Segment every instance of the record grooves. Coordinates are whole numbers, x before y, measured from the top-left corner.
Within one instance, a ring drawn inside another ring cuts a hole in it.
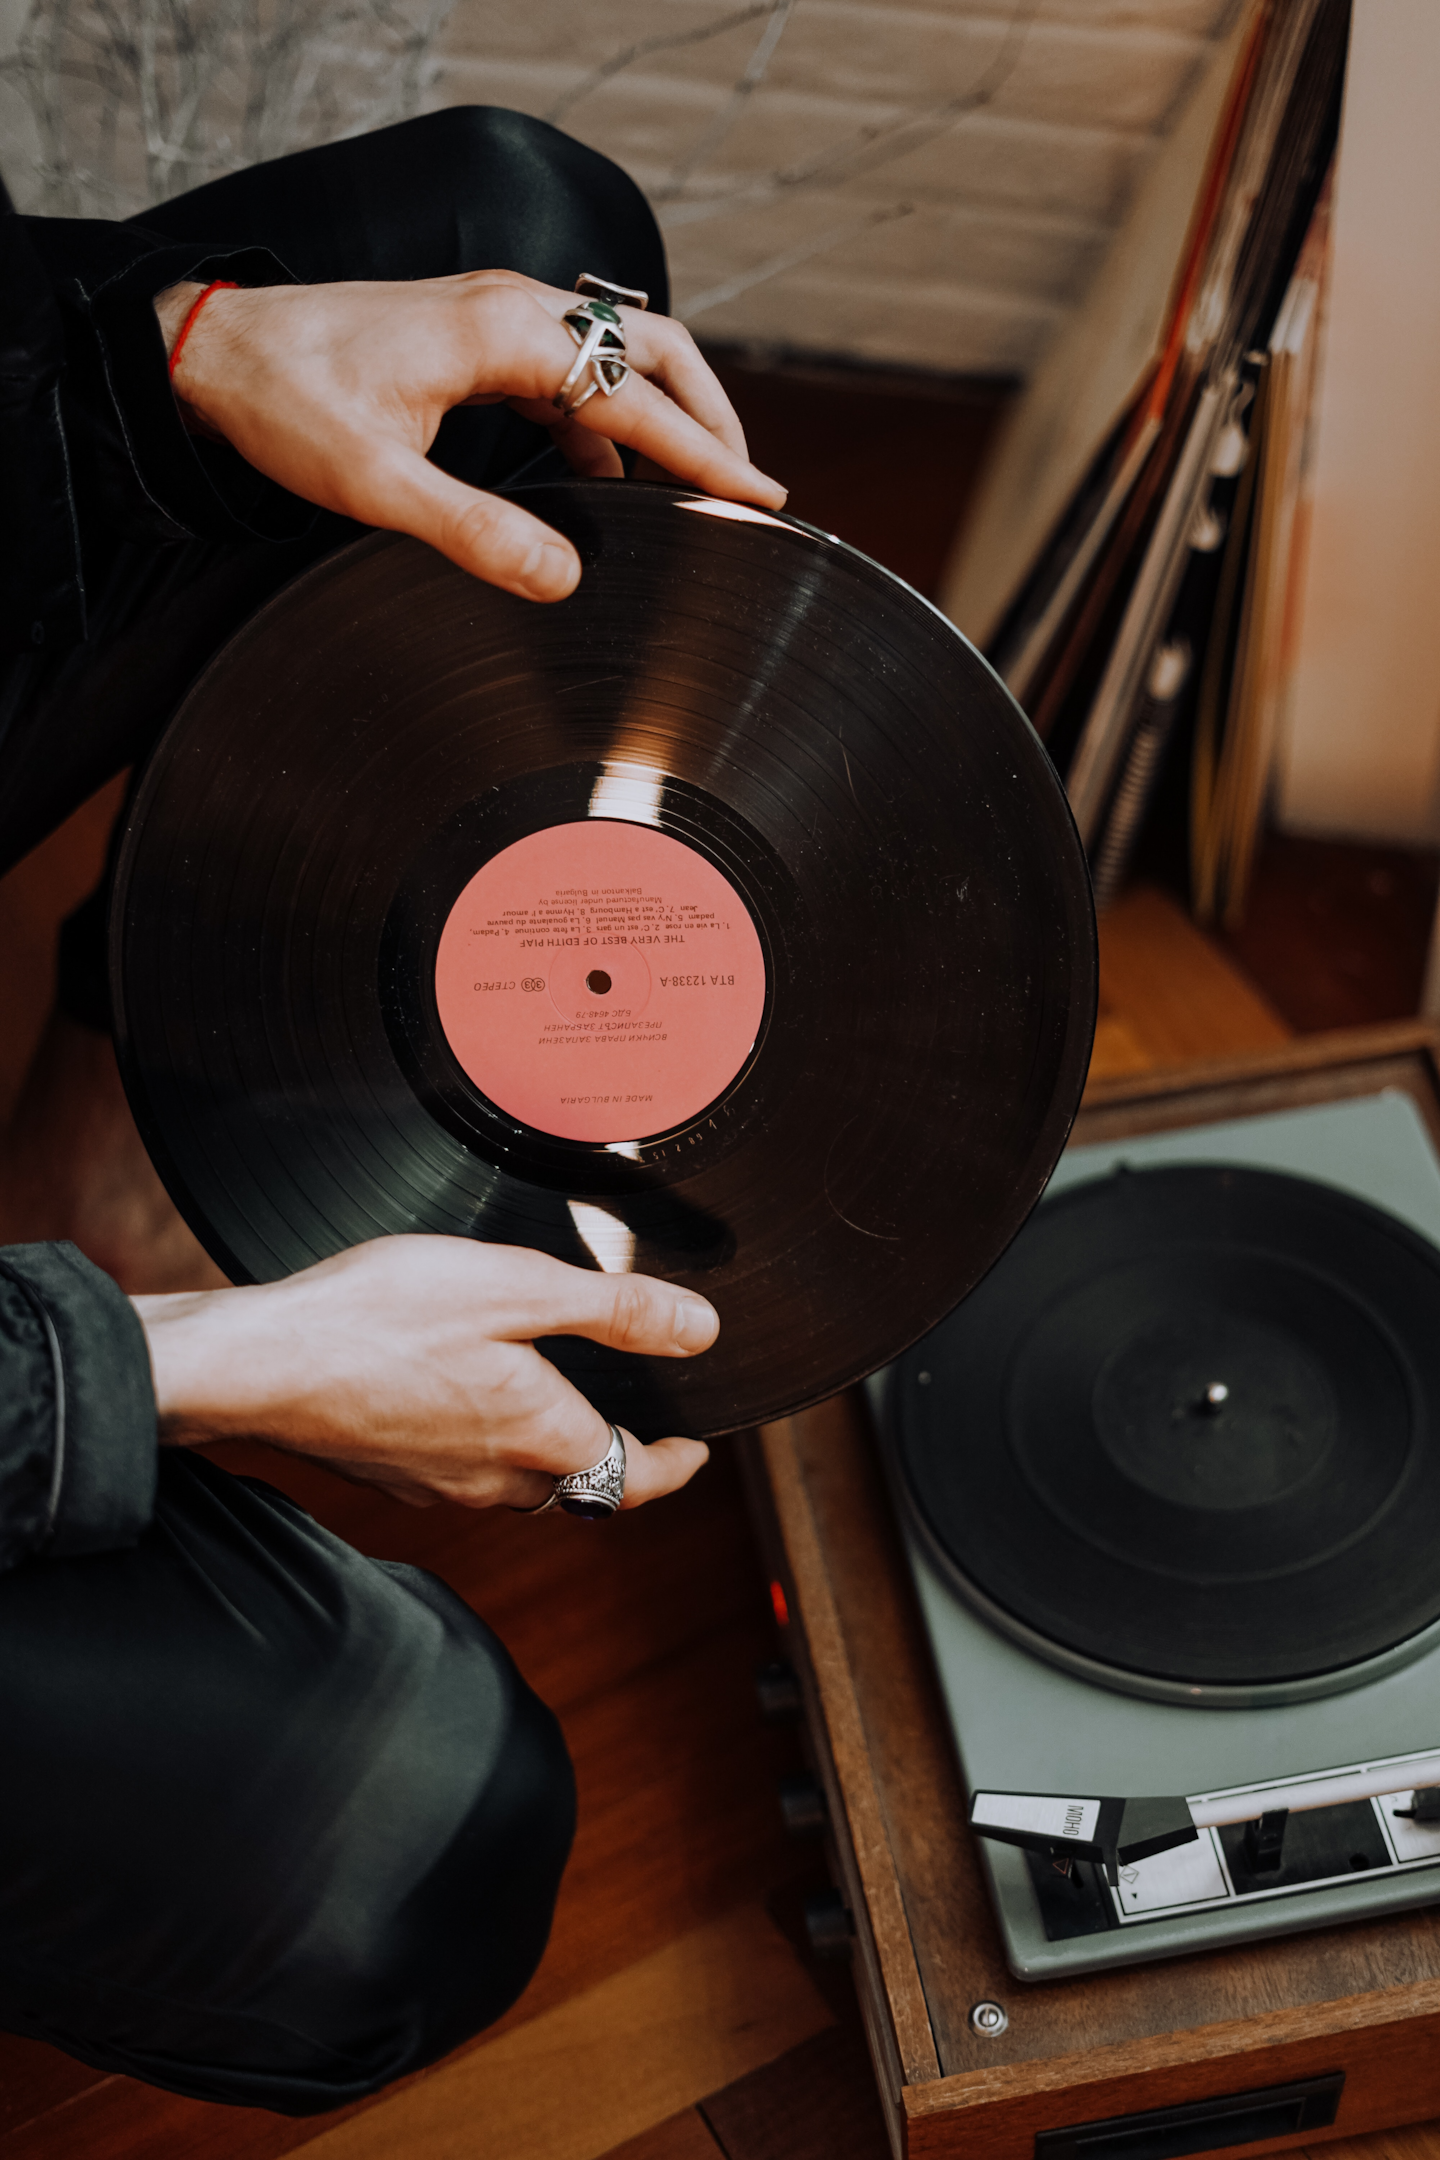
[[[915,1341],[987,1272],[1041,1192],[1073,1118],[1088,1061],[1095,992],[1093,923],[1083,862],[1059,785],[1017,706],[951,626],[895,578],[808,527],[627,482],[527,489],[527,506],[574,538],[586,570],[570,600],[541,608],[481,585],[414,542],[378,534],[319,566],[247,625],[196,686],[155,754],[138,793],[120,858],[112,946],[121,1066],[143,1133],[182,1212],[232,1278],[268,1281],[366,1237],[429,1229],[542,1248],[579,1265],[643,1271],[694,1284],[721,1310],[720,1343],[691,1363],[629,1359],[571,1339],[545,1346],[602,1410],[641,1433],[724,1431],[823,1397]]]

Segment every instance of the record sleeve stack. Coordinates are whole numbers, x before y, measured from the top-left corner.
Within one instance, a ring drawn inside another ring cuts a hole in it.
[[[1306,431],[1323,309],[1330,191],[1350,28],[1350,0],[1258,0],[1241,11],[1145,184],[1093,295],[1022,401],[943,597],[952,616],[984,648],[1036,727],[1063,776],[1102,905],[1115,894],[1158,798],[1186,835],[1194,906],[1200,919],[1239,920],[1265,804],[1293,632],[1297,522],[1303,515]]]

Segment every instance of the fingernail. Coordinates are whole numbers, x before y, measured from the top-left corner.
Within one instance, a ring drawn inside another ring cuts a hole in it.
[[[526,566],[524,581],[526,591],[536,599],[557,600],[568,595],[579,581],[580,566],[572,550],[561,542],[548,542],[541,545]]]
[[[687,1351],[697,1351],[708,1347],[719,1332],[719,1316],[705,1300],[686,1296],[677,1305],[674,1326],[674,1338],[678,1347]]]

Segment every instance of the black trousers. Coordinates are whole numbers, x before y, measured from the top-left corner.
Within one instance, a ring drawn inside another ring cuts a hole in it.
[[[525,1987],[543,1948],[574,1825],[573,1778],[558,1727],[483,1623],[433,1577],[361,1558],[276,1492],[189,1455],[165,1456],[154,1523],[133,1551],[20,1568],[0,1578],[0,2026],[51,2041],[87,2062],[204,2098],[305,2113],[336,2107],[434,2060],[499,2015]],[[459,109],[226,178],[146,214],[144,223],[179,237],[265,243],[302,279],[409,277],[509,266],[568,289],[583,268],[667,298],[661,242],[643,197],[613,165],[543,124],[501,111]],[[327,517],[305,541],[276,547],[118,546],[92,590],[92,641],[60,662],[16,661],[0,685],[0,869],[19,858],[108,776],[145,754],[197,672],[246,616],[301,569],[352,535]],[[475,485],[502,484],[548,448],[548,438],[499,407],[452,414],[435,455]]]

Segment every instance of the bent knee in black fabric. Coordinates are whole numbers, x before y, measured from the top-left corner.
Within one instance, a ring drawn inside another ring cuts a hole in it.
[[[668,310],[668,281],[660,232],[644,194],[618,165],[547,123],[503,108],[460,106],[278,159],[214,181],[137,215],[134,222],[178,240],[213,240],[269,246],[303,282],[433,277],[491,268],[511,269],[568,291],[584,270],[648,291],[652,309]]]
[[[0,2026],[49,2040],[88,2062],[199,2097],[304,2114],[337,2107],[431,2061],[499,2015],[525,1986],[542,1952],[574,1825],[573,1779],[558,1728],[490,1631],[435,1578],[362,1559],[280,1495],[190,1456],[165,1457],[155,1524],[133,1551],[15,1572],[0,1581],[0,1703],[10,1767],[0,1793]]]

